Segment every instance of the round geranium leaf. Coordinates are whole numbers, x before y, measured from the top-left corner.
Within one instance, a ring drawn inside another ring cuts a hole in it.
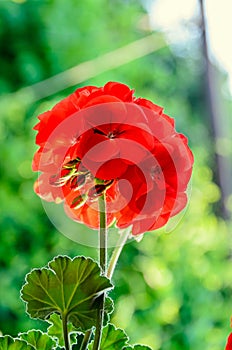
[[[10,336],[6,335],[8,336],[1,336],[0,339],[0,350],[35,350],[36,348],[31,345],[29,345],[26,341],[18,339],[15,339]]]
[[[101,271],[99,265],[90,258],[80,257],[76,257],[72,259],[66,256],[59,256],[50,261],[47,267],[32,270],[26,277],[26,282],[21,291],[21,297],[27,304],[27,313],[33,318],[37,318],[45,320],[53,313],[58,313],[61,317],[61,319],[72,323],[77,329],[86,330],[95,325],[98,308],[98,304],[95,302],[96,298],[106,291],[110,290],[113,287],[108,278],[101,276]]]
[[[20,336],[20,339],[24,340],[29,344],[33,346],[38,350],[51,350],[56,348],[56,343],[48,334],[44,333],[39,330],[31,330],[26,333],[22,333],[18,336]]]
[[[100,349],[103,350],[120,350],[124,348],[128,343],[129,339],[125,332],[121,329],[116,328],[113,324],[108,324],[107,326],[103,328]],[[89,344],[88,350],[92,350],[93,348],[93,342]]]

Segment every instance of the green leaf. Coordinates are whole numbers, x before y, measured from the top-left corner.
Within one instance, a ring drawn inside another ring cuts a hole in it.
[[[113,299],[107,296],[105,299],[104,309],[104,313],[103,324],[105,326],[109,323],[110,319],[110,316],[114,310],[114,304]],[[100,306],[99,301],[100,303],[100,298],[97,298],[94,303],[94,306],[97,308],[101,307]]]
[[[1,336],[0,339],[0,350],[35,350],[35,347],[31,346],[32,345],[27,344],[27,342],[23,340],[17,339],[11,338],[13,337],[6,335],[8,336]]]
[[[78,350],[82,347],[81,346],[84,336],[84,334],[82,333],[78,333],[76,337],[76,342],[74,345],[73,343],[72,350]]]
[[[114,303],[112,299],[113,298],[111,298],[107,296],[105,300],[104,309],[104,318],[103,323],[105,327],[109,322],[110,318],[111,313],[112,314],[114,310]]]
[[[108,324],[107,326],[103,328],[101,343],[100,348],[102,350],[122,350],[124,346],[128,344],[129,339],[125,332],[121,329],[117,329],[113,324]],[[93,348],[93,342],[88,346],[88,350],[92,350]]]
[[[152,350],[149,346],[137,344],[133,346],[124,347],[123,350]]]
[[[48,335],[57,339],[59,345],[62,347],[64,346],[63,332],[62,325],[62,321],[59,315],[57,314],[52,314],[48,320],[48,321],[51,325],[48,328]],[[70,323],[68,323],[68,331],[70,338],[70,343],[72,344],[76,343],[76,335],[81,335],[82,333],[77,332],[77,329]]]
[[[44,320],[48,318],[52,313],[56,313],[60,314],[62,319],[66,318],[77,328],[84,330],[90,329],[95,323],[97,312],[97,303],[95,303],[96,298],[104,292],[113,287],[108,278],[101,276],[100,266],[90,258],[80,257],[76,257],[72,259],[66,256],[58,256],[48,264],[48,268],[36,269],[32,270],[26,277],[26,282],[21,291],[21,297],[27,304],[27,312],[33,318],[38,318]]]
[[[26,333],[20,333],[19,335],[20,339],[24,340],[29,344],[33,346],[38,350],[50,350],[55,349],[56,345],[56,343],[49,335],[44,333],[39,330],[31,330]]]

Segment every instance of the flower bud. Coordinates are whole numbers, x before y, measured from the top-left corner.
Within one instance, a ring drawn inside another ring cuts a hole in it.
[[[84,204],[88,198],[88,197],[85,193],[84,195],[80,195],[75,198],[72,202],[71,206],[69,206],[73,209],[79,209],[83,204],[84,206]]]
[[[83,174],[84,175],[74,176],[74,177],[70,179],[70,188],[74,190],[75,191],[79,190],[84,186],[86,182],[87,176]]]
[[[105,183],[101,184],[97,184],[90,189],[88,193],[88,195],[90,199],[94,199],[102,195],[104,192],[105,191],[112,185],[113,181],[114,180],[107,180],[109,181],[105,181]]]

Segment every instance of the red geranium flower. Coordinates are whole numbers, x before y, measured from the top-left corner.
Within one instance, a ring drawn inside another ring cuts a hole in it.
[[[227,343],[225,349],[226,350],[232,350],[232,333],[230,333],[229,338],[228,336]]]
[[[38,131],[36,142],[40,147],[34,156],[33,165],[33,170],[42,172],[35,184],[35,190],[38,195],[45,200],[58,202],[63,201],[66,212],[72,219],[84,223],[93,228],[98,228],[98,197],[104,192],[106,196],[108,226],[114,222],[118,227],[125,228],[132,224],[132,231],[134,235],[159,228],[165,224],[171,216],[177,215],[187,204],[186,189],[192,173],[193,156],[188,146],[186,137],[176,132],[173,119],[164,114],[162,108],[145,99],[136,99],[131,89],[126,85],[114,82],[109,82],[103,87],[88,86],[77,90],[67,98],[60,102],[50,111],[46,112],[39,116],[39,123],[34,127]]]

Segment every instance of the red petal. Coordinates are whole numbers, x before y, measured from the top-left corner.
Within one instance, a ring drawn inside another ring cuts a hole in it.
[[[156,217],[137,221],[134,224],[133,222],[132,234],[135,235],[141,234],[147,231],[155,230],[164,226],[167,222],[169,218],[169,216],[167,215],[165,216],[159,216],[157,219]]]
[[[232,333],[230,333],[229,337],[228,337],[226,346],[225,350],[232,350]]]
[[[106,180],[116,179],[122,176],[122,174],[126,171],[128,164],[126,164],[123,160],[119,158],[111,159],[105,162],[98,163],[98,162],[91,161],[90,159],[86,158],[84,160],[84,164],[91,172],[94,176],[101,179]]]
[[[152,110],[161,115],[163,111],[163,108],[144,98],[139,98],[135,100],[134,103],[147,108]]]
[[[89,102],[86,103],[85,108],[88,107],[97,105],[107,103],[116,103],[114,102],[120,103],[121,101],[117,97],[108,95],[102,95],[98,94],[101,95],[94,98],[89,98]]]
[[[70,206],[65,203],[64,208],[66,213],[72,220],[86,224],[89,227],[93,229],[98,229],[99,227],[99,214],[98,207],[94,208],[93,206],[86,203],[81,208],[74,210],[76,209],[71,209]],[[114,219],[113,215],[109,214],[107,216],[107,226],[111,225]]]
[[[132,90],[126,85],[121,83],[115,82],[108,82],[104,87],[104,92],[111,95],[116,96],[121,99],[121,100],[126,102],[127,101],[131,102],[132,101],[132,97],[134,90]]]
[[[84,111],[84,118],[87,128],[92,127],[96,128],[102,131],[107,134],[111,131],[113,131],[114,125],[111,124],[120,124],[125,122],[126,116],[126,108],[125,104],[118,99],[112,96],[101,96],[93,103],[95,104]],[[102,129],[102,127],[107,128],[109,129]],[[99,103],[97,104],[95,102]]]
[[[50,184],[50,180],[51,174],[44,173],[39,176],[34,185],[34,189],[35,193],[41,197],[43,199],[49,202],[54,201],[60,201],[64,199],[64,197],[63,192],[61,187],[55,187]]]

